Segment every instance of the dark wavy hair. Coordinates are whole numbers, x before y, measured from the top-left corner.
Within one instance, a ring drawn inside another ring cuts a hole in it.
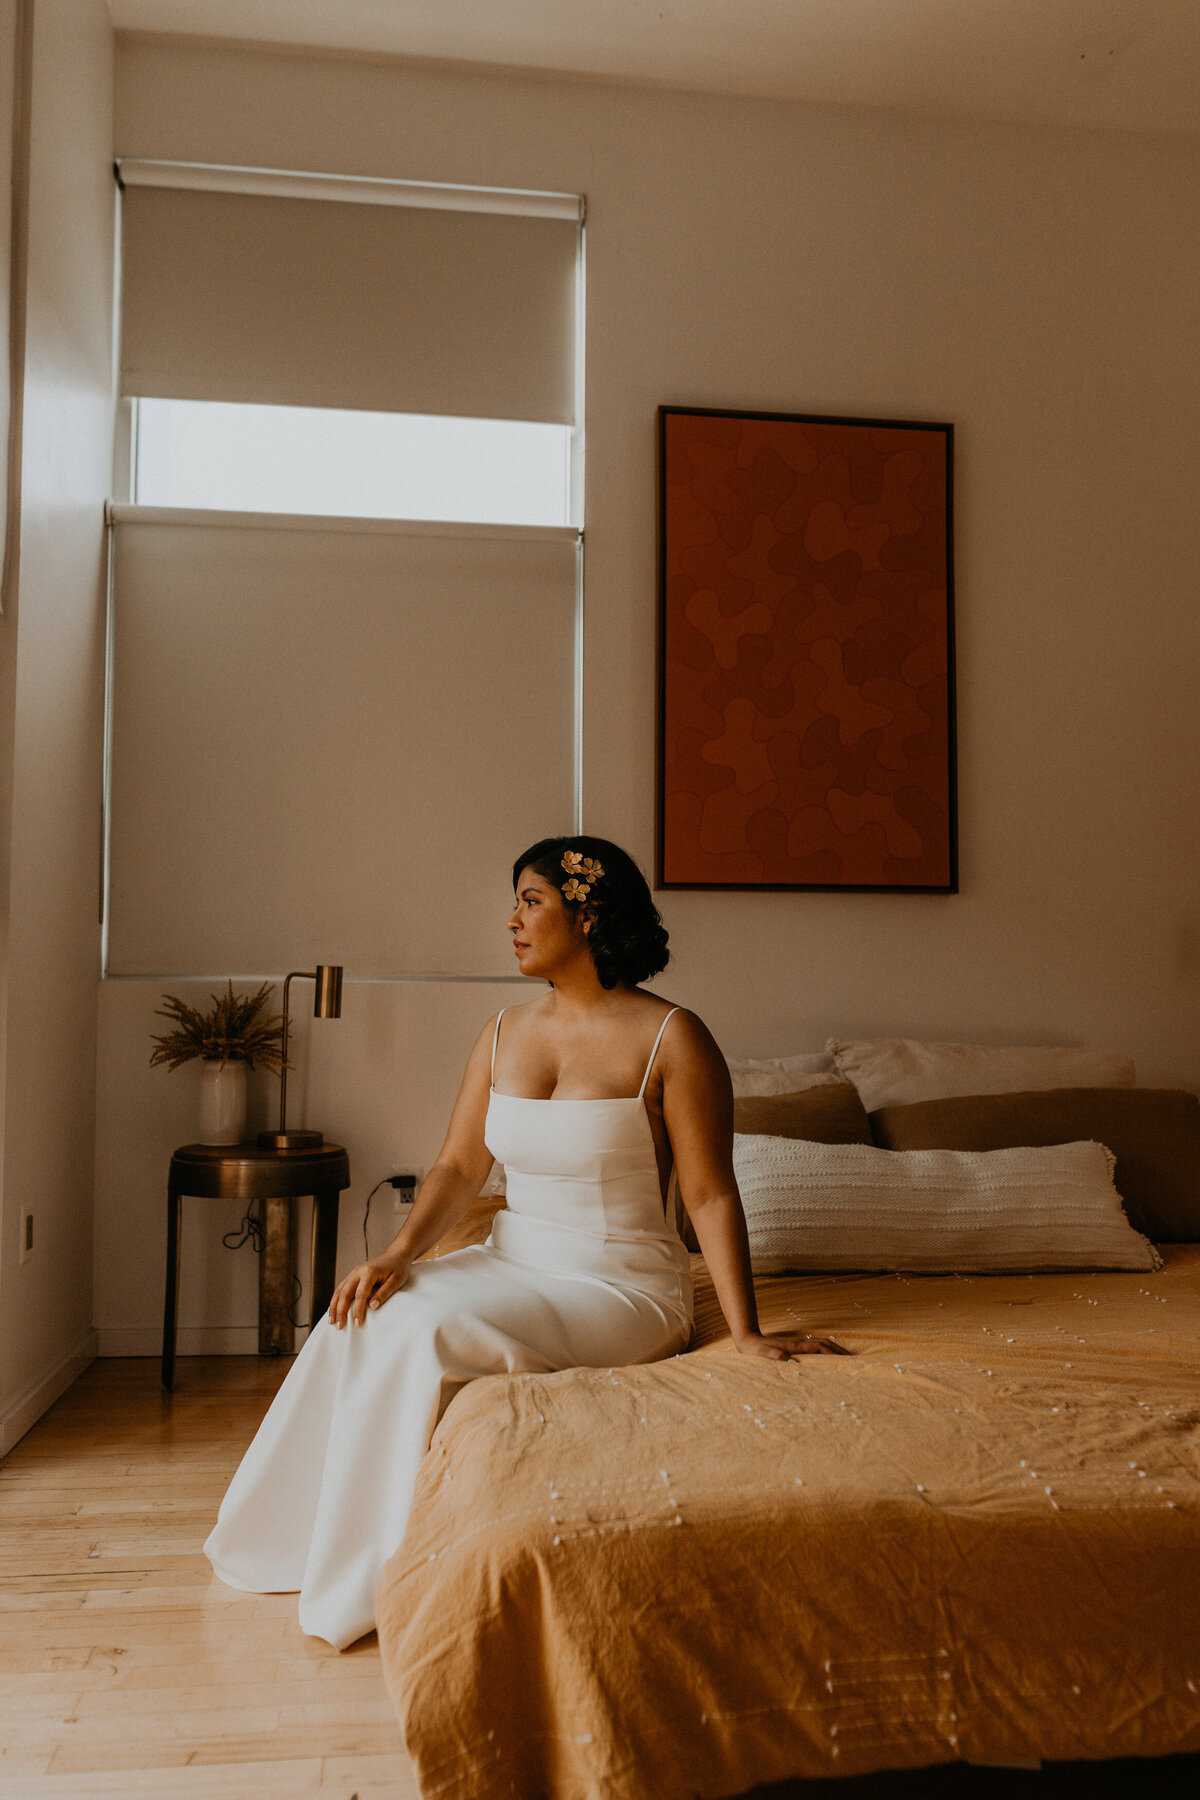
[[[513,863],[514,893],[523,870],[531,869],[561,890],[569,878],[562,861],[565,852],[575,852],[599,862],[604,872],[583,901],[563,899],[567,909],[590,921],[588,941],[600,983],[609,991],[621,983],[636,985],[663,971],[669,961],[668,936],[644,875],[634,860],[616,844],[599,837],[579,835],[543,839],[531,847]]]

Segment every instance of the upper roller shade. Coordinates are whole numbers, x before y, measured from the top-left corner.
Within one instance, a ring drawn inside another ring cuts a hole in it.
[[[575,286],[579,224],[571,220],[178,188],[131,186],[124,192],[121,379],[125,395],[515,419],[574,424]]]

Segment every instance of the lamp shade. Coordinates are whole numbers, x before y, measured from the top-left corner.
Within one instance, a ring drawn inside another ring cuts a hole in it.
[[[315,973],[314,1018],[339,1018],[341,1014],[343,967],[338,965],[317,965]]]

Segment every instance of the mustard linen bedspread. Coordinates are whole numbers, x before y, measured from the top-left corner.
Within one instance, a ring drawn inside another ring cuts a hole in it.
[[[759,1782],[966,1760],[1107,1758],[1200,1748],[1200,1246],[1169,1246],[1158,1274],[991,1277],[783,1277],[757,1283],[764,1324],[835,1332],[857,1355],[773,1364],[736,1355],[698,1258],[696,1343],[688,1353],[655,1366],[476,1380],[455,1399],[432,1442],[404,1545],[383,1573],[378,1610],[386,1676],[425,1800],[680,1800],[734,1795]]]

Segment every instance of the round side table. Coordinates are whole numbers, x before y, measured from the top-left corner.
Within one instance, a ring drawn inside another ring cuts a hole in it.
[[[217,1146],[194,1144],[178,1148],[171,1158],[168,1187],[168,1236],[161,1381],[168,1392],[174,1389],[177,1316],[180,1269],[180,1226],[183,1197],[265,1202],[266,1242],[259,1260],[259,1353],[278,1354],[292,1350],[289,1310],[291,1294],[291,1202],[310,1195],[314,1206],[310,1279],[311,1319],[316,1320],[328,1308],[334,1288],[340,1192],[350,1185],[349,1159],[344,1148],[327,1143],[315,1149],[281,1151],[248,1144]]]

